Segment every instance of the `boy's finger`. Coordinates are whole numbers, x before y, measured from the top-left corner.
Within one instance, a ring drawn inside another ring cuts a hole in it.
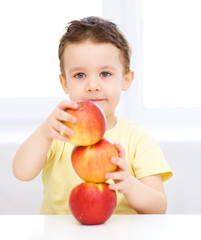
[[[113,172],[111,173],[106,173],[105,176],[107,179],[117,180],[121,180],[125,179],[125,173],[123,172]]]
[[[124,170],[126,169],[126,163],[124,159],[123,158],[113,157],[111,158],[111,162],[115,164],[120,168]]]
[[[120,158],[124,158],[125,160],[125,151],[123,147],[120,143],[115,142],[114,144],[118,152]]]
[[[70,142],[70,139],[66,136],[62,135],[58,132],[55,130],[53,135],[53,139],[54,138],[61,141],[66,142]]]
[[[75,123],[77,119],[76,117],[69,114],[62,110],[58,109],[56,113],[56,118],[61,121],[66,122],[68,122]]]
[[[123,182],[119,182],[115,184],[109,184],[109,186],[108,186],[110,190],[116,190],[120,192],[123,192]]]
[[[68,108],[70,108],[74,109],[78,108],[78,104],[76,102],[65,100],[64,100],[57,106],[61,109],[64,110]]]
[[[73,136],[74,135],[74,131],[71,129],[67,127],[62,123],[60,121],[56,121],[54,125],[54,128],[57,132],[62,133],[65,135],[69,136]]]

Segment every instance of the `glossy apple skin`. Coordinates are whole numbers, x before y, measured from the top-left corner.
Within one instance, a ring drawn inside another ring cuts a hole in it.
[[[75,134],[72,136],[67,136],[70,138],[70,142],[75,145],[80,146],[86,146],[91,145],[96,143],[101,139],[102,139],[106,129],[106,119],[103,110],[95,103],[91,101],[87,100],[82,100],[84,101],[79,101],[76,103],[80,106],[76,109],[66,109],[66,112],[72,115],[77,117],[77,119],[76,123],[74,123],[64,122],[64,124],[73,130],[74,130]]]
[[[108,179],[105,178],[105,173],[113,172],[117,169],[117,165],[112,163],[111,160],[112,157],[118,157],[118,152],[116,148],[113,143],[109,140],[105,138],[103,138],[97,143],[93,145],[87,146],[75,146],[72,152],[71,157],[72,164],[75,171],[81,179],[88,182],[99,183],[104,182]]]
[[[73,215],[77,220],[79,222],[82,224],[89,225],[95,225],[104,223],[105,221],[109,219],[115,209],[117,201],[116,192],[109,189],[107,183],[99,183],[99,184],[83,182],[74,188],[71,192],[69,200],[69,206],[71,211]]]

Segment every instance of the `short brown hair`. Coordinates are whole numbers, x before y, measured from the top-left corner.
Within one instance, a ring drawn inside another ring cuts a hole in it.
[[[59,48],[58,55],[59,53],[60,67],[61,73],[65,75],[63,67],[63,54],[66,46],[70,43],[78,43],[89,39],[94,42],[101,43],[111,43],[115,45],[121,52],[123,59],[124,74],[130,72],[130,67],[131,49],[128,42],[117,26],[117,25],[110,21],[97,17],[88,17],[80,20],[75,20],[70,22],[66,27],[66,31],[60,40]]]

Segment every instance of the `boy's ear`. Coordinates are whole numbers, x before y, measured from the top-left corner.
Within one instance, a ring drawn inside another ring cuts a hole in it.
[[[65,78],[61,73],[59,76],[60,82],[65,93],[68,94],[67,80]]]
[[[134,76],[134,71],[130,71],[125,75],[122,86],[122,90],[124,91],[128,90],[133,80]]]

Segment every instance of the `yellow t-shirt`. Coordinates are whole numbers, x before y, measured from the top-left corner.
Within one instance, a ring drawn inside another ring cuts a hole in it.
[[[115,127],[107,131],[104,136],[114,142],[118,142],[124,146],[126,153],[126,158],[131,174],[138,179],[155,174],[161,174],[163,181],[168,179],[173,175],[158,145],[149,133],[144,127],[132,123],[124,119],[117,119],[117,123]],[[74,146],[69,143],[65,143],[54,139],[47,155],[47,161],[43,169],[42,176],[44,188],[44,198],[42,204],[40,214],[71,214],[69,207],[68,200],[72,189],[83,181],[75,172],[71,163],[71,153]],[[117,205],[114,214],[135,214],[136,212],[127,202],[123,194],[117,191]],[[109,184],[113,180],[107,180]]]

